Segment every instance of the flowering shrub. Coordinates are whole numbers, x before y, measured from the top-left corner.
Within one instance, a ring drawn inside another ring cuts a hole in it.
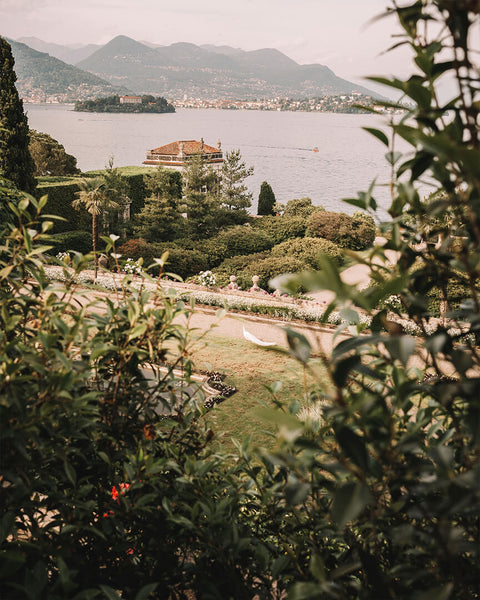
[[[58,252],[56,256],[57,259],[61,261],[66,262],[68,263],[70,260],[70,256],[69,252]]]
[[[216,282],[216,278],[215,274],[211,272],[213,271],[208,270],[206,271],[201,271],[198,276],[197,279],[198,283],[203,286],[207,287],[211,287],[215,286]]]
[[[130,274],[141,274],[142,272],[142,268],[138,261],[133,260],[132,258],[128,258],[124,264],[122,268],[125,273]]]
[[[402,306],[401,300],[399,296],[397,295],[391,295],[383,301],[383,306],[389,310],[393,311],[394,312],[398,312],[401,310]]]

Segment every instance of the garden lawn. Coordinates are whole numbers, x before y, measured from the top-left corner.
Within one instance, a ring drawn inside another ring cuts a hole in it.
[[[295,401],[303,405],[307,404],[304,382],[304,374],[302,365],[290,356],[257,346],[245,340],[219,337],[209,334],[205,343],[193,351],[193,359],[197,370],[217,371],[226,375],[225,383],[237,387],[237,392],[208,412],[207,419],[212,422],[212,427],[224,446],[232,445],[232,438],[240,440],[251,434],[253,444],[265,447],[273,447],[275,443],[275,427],[256,414],[256,410],[262,405],[272,406],[272,394],[267,388],[277,381],[281,382],[282,386],[276,397],[286,409]],[[305,379],[310,392],[314,386],[322,392],[326,392],[328,383],[323,368],[317,364],[316,375],[306,374]]]

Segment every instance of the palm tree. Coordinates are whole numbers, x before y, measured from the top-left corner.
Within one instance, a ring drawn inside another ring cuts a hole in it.
[[[72,204],[74,208],[79,209],[83,206],[92,217],[92,232],[94,263],[94,277],[96,280],[98,269],[98,258],[97,254],[98,242],[98,219],[99,215],[104,215],[106,211],[119,208],[119,204],[113,200],[111,192],[107,187],[103,178],[98,178],[90,180],[84,180],[80,182],[81,191],[77,192],[77,197]]]

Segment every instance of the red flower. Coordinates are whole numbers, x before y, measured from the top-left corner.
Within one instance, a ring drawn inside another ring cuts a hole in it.
[[[112,489],[111,495],[113,500],[117,500],[119,495],[119,494],[115,486],[113,486]]]

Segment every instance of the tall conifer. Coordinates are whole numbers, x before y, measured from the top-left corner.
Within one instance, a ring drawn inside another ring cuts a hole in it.
[[[27,119],[23,109],[23,103],[15,86],[16,76],[14,69],[14,60],[10,44],[4,38],[0,37],[0,174],[15,184],[18,189],[30,193],[35,190],[36,182],[33,175],[35,166],[29,150],[29,129]]]
[[[275,214],[274,208],[276,201],[274,193],[270,185],[266,181],[262,182],[258,201],[257,214],[262,216],[271,215]]]

